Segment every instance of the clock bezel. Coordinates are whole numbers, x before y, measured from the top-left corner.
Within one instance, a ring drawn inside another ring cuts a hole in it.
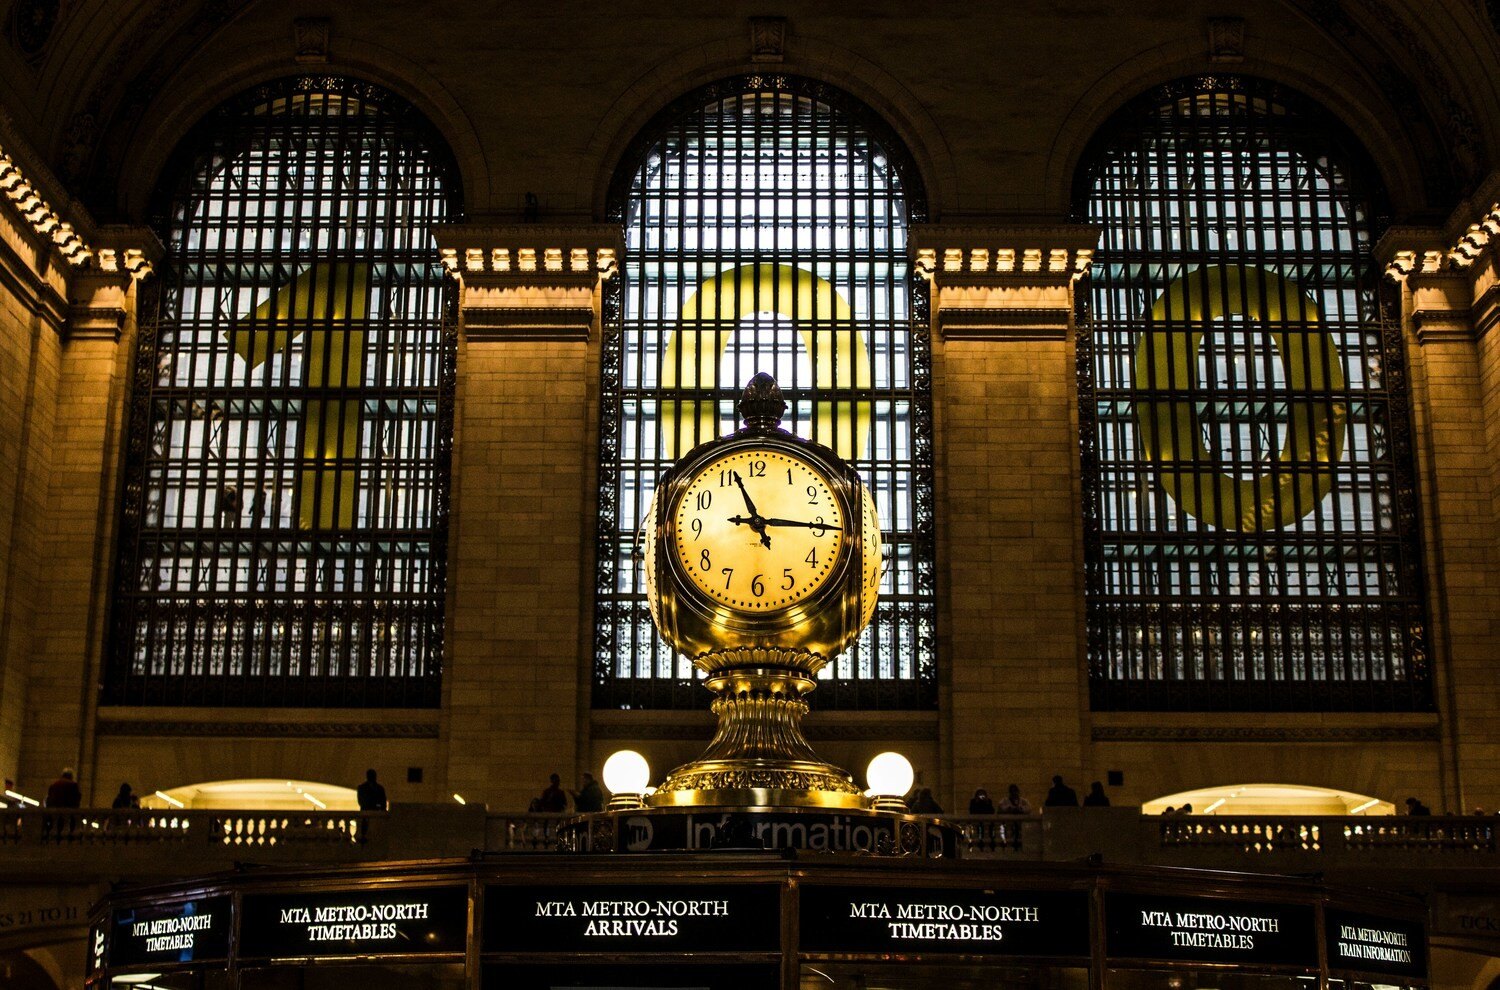
[[[773,634],[794,629],[833,609],[848,608],[848,579],[857,559],[862,569],[864,539],[859,477],[832,451],[813,441],[796,436],[778,427],[770,430],[746,430],[703,444],[691,451],[663,479],[661,497],[657,500],[656,541],[658,575],[670,575],[669,585],[674,593],[665,595],[666,587],[657,588],[665,618],[674,618],[674,611],[685,606],[698,620],[710,622],[741,634]],[[845,533],[833,564],[820,586],[801,600],[781,608],[755,611],[737,609],[704,593],[689,573],[676,552],[676,527],[679,509],[694,479],[713,462],[732,455],[761,449],[802,460],[829,481],[829,490],[844,521]]]

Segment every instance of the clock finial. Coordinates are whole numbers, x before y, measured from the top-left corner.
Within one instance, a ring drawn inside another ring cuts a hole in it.
[[[758,371],[747,384],[738,403],[738,410],[747,427],[754,429],[773,429],[779,426],[786,409],[779,386],[770,374]]]

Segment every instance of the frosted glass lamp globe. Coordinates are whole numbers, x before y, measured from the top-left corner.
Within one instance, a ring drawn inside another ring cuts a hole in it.
[[[867,768],[866,776],[869,787],[869,795],[876,798],[900,798],[910,791],[914,782],[914,772],[910,761],[900,753],[887,751],[879,754],[872,759]]]
[[[605,762],[602,771],[604,783],[608,790],[616,794],[642,794],[648,789],[650,778],[650,770],[646,759],[640,754],[632,750],[621,750],[612,754]]]

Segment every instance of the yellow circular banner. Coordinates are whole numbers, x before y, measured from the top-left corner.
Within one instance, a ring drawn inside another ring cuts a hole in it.
[[[714,389],[719,387],[720,360],[737,323],[752,314],[770,311],[793,321],[813,365],[814,382],[820,393],[869,389],[872,383],[871,362],[862,331],[854,325],[851,306],[829,281],[806,270],[783,264],[760,263],[737,266],[705,280],[683,304],[679,325],[668,341],[660,377],[663,389]],[[817,401],[810,432],[811,438],[834,449],[842,458],[853,459],[867,455],[873,412],[868,400]],[[661,404],[660,417],[664,455],[674,459],[698,444],[716,438],[720,432],[720,410],[716,401],[666,401]]]
[[[1319,505],[1335,485],[1332,467],[1341,457],[1346,434],[1347,406],[1316,393],[1340,390],[1344,384],[1340,353],[1332,337],[1314,328],[1320,321],[1319,305],[1296,284],[1266,270],[1242,266],[1209,266],[1193,270],[1173,282],[1151,307],[1153,323],[1192,324],[1191,333],[1159,329],[1143,333],[1133,360],[1134,389],[1142,393],[1174,392],[1182,397],[1137,400],[1135,405],[1143,456],[1157,466],[1158,483],[1184,511],[1209,526],[1251,532],[1292,526]],[[1197,353],[1208,323],[1229,315],[1242,315],[1262,324],[1276,347],[1290,397],[1278,462],[1251,480],[1200,469],[1216,459],[1203,443],[1196,403],[1201,397],[1177,391],[1197,389]]]

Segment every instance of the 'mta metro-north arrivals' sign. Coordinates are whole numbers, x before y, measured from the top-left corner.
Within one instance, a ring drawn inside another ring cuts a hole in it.
[[[217,896],[166,904],[144,904],[115,909],[106,953],[108,966],[123,966],[227,959],[232,921],[232,897]]]
[[[1108,893],[1105,900],[1108,957],[1119,958],[1283,965],[1318,966],[1315,909],[1312,905],[1206,898]]]
[[[1089,957],[1089,901],[1086,892],[1053,891],[1045,892],[975,889],[863,887],[806,884],[800,890],[800,946],[806,952],[908,952]]]
[[[247,894],[243,897],[239,956],[250,958],[276,958],[463,953],[467,944],[468,900],[467,887],[397,887],[384,886],[336,892],[298,892]]]
[[[1329,908],[1325,912],[1325,931],[1329,969],[1345,969],[1419,978],[1425,978],[1427,974],[1424,927],[1420,922],[1387,918]]]
[[[620,884],[616,885],[487,886],[485,894],[483,950],[489,952],[618,952],[625,951],[780,952],[780,887],[771,885]]]

